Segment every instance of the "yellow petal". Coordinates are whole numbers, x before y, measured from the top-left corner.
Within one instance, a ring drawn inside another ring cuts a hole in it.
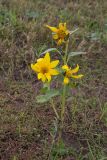
[[[46,73],[45,75],[48,80],[49,83],[51,81],[51,77],[49,73]]]
[[[43,83],[44,82],[46,81],[46,76],[44,75],[43,74],[41,78]]]
[[[79,65],[77,63],[77,67],[74,69],[70,70],[71,74],[76,73],[77,73],[79,69]]]
[[[63,64],[62,69],[68,71],[69,69],[70,68],[66,65],[64,65]]]
[[[38,73],[38,79],[41,79],[44,75],[42,73]]]
[[[35,64],[31,64],[32,71],[33,69],[35,72],[39,72],[40,70],[40,69],[37,63]]]
[[[38,79],[42,79],[42,82],[45,82],[46,80],[46,76],[44,74],[40,73],[38,75]]]
[[[66,29],[65,34],[68,35],[69,33],[68,29],[67,31]]]
[[[57,34],[54,34],[53,37],[53,39],[57,40],[59,38]]]
[[[64,26],[66,30],[66,23],[64,23]]]
[[[66,77],[64,77],[64,84],[68,84],[69,83],[69,79]]]
[[[62,30],[64,29],[64,27],[63,23],[59,23],[59,29]]]
[[[54,60],[56,61],[52,61],[50,65],[51,68],[54,68],[58,65],[59,61],[60,60]]]
[[[79,75],[72,75],[70,76],[76,79],[78,79],[84,76],[81,74]]]
[[[48,25],[45,26],[48,28],[53,32],[57,33],[58,31],[58,30],[56,27],[52,27]]]
[[[41,62],[43,59],[44,58],[41,58],[37,59],[37,62]]]
[[[61,45],[64,41],[64,39],[59,39],[57,43],[57,45]]]
[[[51,69],[50,72],[51,75],[58,75],[60,73],[55,69]]]
[[[45,55],[44,59],[46,63],[50,63],[50,56],[48,52],[45,54]]]
[[[67,30],[66,23],[64,23],[63,25],[63,29],[66,33]]]

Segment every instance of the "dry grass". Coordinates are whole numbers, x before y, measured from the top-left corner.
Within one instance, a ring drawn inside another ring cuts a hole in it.
[[[79,31],[71,38],[71,48],[69,49],[88,52],[85,56],[75,57],[72,63],[79,63],[81,67],[81,72],[85,75],[83,80],[80,81],[76,88],[71,90],[72,99],[67,100],[67,107],[65,125],[65,129],[63,136],[64,144],[61,145],[62,149],[56,159],[55,158],[56,148],[53,152],[53,160],[99,160],[107,159],[107,98],[107,77],[106,72],[107,56],[106,52],[107,48],[107,0],[94,0],[96,1],[88,0],[75,1],[63,0],[54,1],[52,0],[19,0],[21,1],[13,0],[0,0],[0,71],[1,75],[0,82],[0,160],[46,160],[51,143],[51,134],[54,128],[53,122],[54,114],[49,105],[41,106],[36,103],[36,96],[39,91],[41,84],[33,74],[30,68],[30,63],[35,60],[36,55],[53,45],[53,48],[55,46],[51,41],[51,37],[44,25],[47,24],[55,25],[60,22],[58,21],[67,22],[69,28],[74,29],[75,27],[79,27]]]

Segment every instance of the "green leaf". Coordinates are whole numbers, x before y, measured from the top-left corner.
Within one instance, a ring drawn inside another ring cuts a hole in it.
[[[37,103],[44,103],[48,101],[49,100],[47,96],[45,95],[40,95],[36,97]]]
[[[48,91],[45,95],[40,95],[36,97],[37,103],[43,103],[47,102],[52,98],[56,96],[60,95],[60,94],[59,90],[54,90],[56,89]]]
[[[61,140],[59,144],[60,145],[55,146],[57,145],[54,146],[52,152],[52,154],[55,158],[55,154],[56,155],[62,156],[67,155],[71,152],[71,148],[67,148],[62,140]]]
[[[68,55],[68,62],[70,58],[74,56],[85,54],[87,53],[85,52],[70,52]]]
[[[53,52],[51,51],[55,52],[55,51],[61,55],[60,51],[59,51],[55,48],[50,48],[46,50],[39,55],[42,55],[48,52]]]
[[[48,91],[46,95],[52,98],[52,97],[56,96],[60,94],[59,90],[54,89],[49,91]]]
[[[49,87],[45,87],[43,88],[39,91],[43,94],[45,94],[47,92],[48,88]]]
[[[72,31],[70,31],[70,34],[72,34],[79,30],[79,28],[76,29]]]

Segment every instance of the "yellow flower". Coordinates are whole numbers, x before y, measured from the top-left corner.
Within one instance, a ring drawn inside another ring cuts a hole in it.
[[[68,84],[70,80],[70,78],[76,78],[77,79],[83,77],[83,75],[82,74],[78,75],[75,75],[75,72],[76,74],[79,70],[79,65],[77,65],[77,67],[73,69],[72,70],[69,66],[68,68],[68,65],[64,65],[63,67],[62,65],[62,69],[65,71],[64,76],[64,82],[63,80],[64,84]]]
[[[50,25],[46,25],[46,27],[48,27],[53,33],[53,39],[56,40],[58,45],[60,45],[68,39],[70,31],[69,33],[69,31],[66,26],[66,23],[59,23],[59,27],[58,28],[49,26]]]
[[[51,80],[51,76],[56,75],[58,75],[58,71],[55,69],[54,68],[58,65],[59,61],[59,60],[52,61],[51,62],[49,53],[45,53],[47,54],[43,57],[45,58],[40,58],[36,61],[38,62],[34,64],[31,64],[32,71],[33,69],[36,73],[37,71],[38,77],[38,79],[40,79],[44,82],[48,80],[49,83]]]

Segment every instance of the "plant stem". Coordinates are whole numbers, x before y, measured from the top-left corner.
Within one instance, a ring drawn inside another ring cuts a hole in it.
[[[52,98],[50,101],[53,109],[57,118],[58,120],[59,118],[59,116],[56,109]]]
[[[66,85],[64,85],[63,90],[62,99],[61,112],[61,118],[60,116],[61,120],[60,118],[61,122],[60,123],[62,124],[59,124],[59,131],[58,144],[59,145],[62,135],[63,125],[64,121],[65,107],[65,100],[66,96],[65,98],[66,94]],[[69,38],[66,42],[65,50],[64,61],[65,66],[67,62],[67,60],[68,48],[69,40]]]
[[[64,85],[63,91],[62,100],[61,113],[61,118],[60,116],[61,119],[60,120],[58,132],[59,132],[58,137],[58,145],[60,145],[60,141],[62,136],[63,125],[64,121],[65,107],[65,101],[66,89],[66,85]]]
[[[63,125],[64,118],[65,108],[65,99],[66,89],[66,85],[64,85],[63,89],[62,102],[61,115],[61,119]]]
[[[66,42],[65,51],[64,60],[64,64],[68,63],[67,62],[67,54],[68,50],[69,38]]]
[[[62,129],[63,127],[64,116],[65,110],[65,99],[66,89],[66,85],[64,85],[63,89],[62,102],[61,115],[61,117]],[[67,54],[68,50],[69,38],[66,42],[65,51],[64,60],[64,64],[68,63],[67,62]]]
[[[59,116],[54,104],[52,97],[50,101],[50,102],[54,111],[57,118],[58,120],[59,118]],[[48,90],[50,90],[50,83],[47,83]]]
[[[51,158],[52,150],[55,142],[55,138],[53,138],[52,142],[49,153],[48,158],[48,160],[52,159]]]

